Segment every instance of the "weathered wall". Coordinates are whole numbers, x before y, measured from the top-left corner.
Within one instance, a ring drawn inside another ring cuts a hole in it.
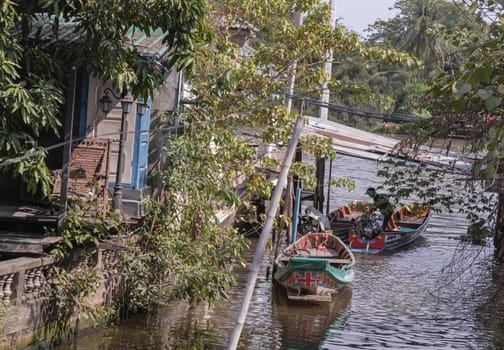
[[[39,334],[44,334],[50,326],[54,326],[59,314],[55,308],[54,300],[51,300],[49,289],[60,282],[55,279],[53,272],[54,261],[53,257],[33,258],[24,257],[7,260],[0,262],[0,349],[16,349],[31,342]],[[117,258],[121,247],[109,244],[104,244],[92,255],[76,253],[76,264],[73,271],[77,274],[83,266],[97,267],[99,282],[95,293],[86,299],[85,303],[97,307],[109,305],[113,299],[120,291],[120,277],[116,269]],[[83,327],[89,327],[91,321],[84,314],[79,324]],[[82,259],[83,255],[89,258]],[[71,321],[75,324],[75,319]]]
[[[156,175],[162,170],[163,162],[163,146],[165,146],[166,140],[165,134],[169,132],[161,129],[171,125],[170,120],[176,107],[178,76],[178,71],[172,70],[166,74],[163,84],[155,92],[152,104],[151,125],[151,129],[149,153],[149,183],[153,198],[158,198],[160,185],[157,180]]]

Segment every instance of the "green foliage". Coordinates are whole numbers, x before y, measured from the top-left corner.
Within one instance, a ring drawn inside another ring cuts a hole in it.
[[[313,155],[316,159],[320,159],[324,158],[332,160],[336,158],[336,151],[332,147],[332,138],[328,137],[310,136],[305,136],[300,139],[299,143],[301,144],[303,152]]]
[[[353,114],[351,109],[376,111],[385,114],[397,112],[420,116],[431,116],[429,106],[422,100],[434,71],[438,70],[451,73],[458,70],[461,60],[462,53],[457,52],[457,46],[448,39],[446,33],[451,30],[453,33],[466,32],[469,25],[476,26],[479,22],[461,5],[442,0],[422,0],[406,1],[400,0],[393,5],[398,15],[387,20],[379,20],[368,28],[369,35],[365,43],[359,43],[353,51],[335,51],[334,57],[331,102],[338,105],[347,106],[347,110],[331,116],[341,122],[358,128],[370,130],[379,130],[383,122],[379,119],[371,119],[366,113],[364,118],[359,113]],[[401,120],[390,119],[401,124]]]
[[[303,187],[307,189],[314,189],[316,186],[316,181],[315,174],[316,168],[314,164],[303,162],[294,162],[291,167],[291,172],[296,175],[303,184]]]
[[[418,195],[419,199],[424,202],[430,201],[430,206],[436,211],[436,203],[432,201],[440,201],[440,198],[437,198],[437,188],[427,186],[436,186],[435,180],[439,177],[437,173],[431,171],[423,165],[412,168],[395,168],[394,165],[389,165],[384,167],[378,171],[378,175],[386,178],[384,185],[390,195],[391,202],[399,203],[401,199],[409,199],[409,197],[415,194],[415,189],[420,189],[424,192]],[[447,205],[450,204],[449,199],[451,198],[448,194],[445,199],[447,199]]]
[[[343,187],[347,188],[349,192],[355,190],[355,181],[347,178],[331,178],[329,181],[328,185],[332,187],[342,188]]]
[[[151,201],[148,219],[142,224],[140,244],[122,255],[121,268],[127,288],[125,298],[127,307],[131,310],[148,310],[155,306],[161,305],[173,299],[180,299],[198,303],[202,301],[213,302],[226,298],[225,289],[234,282],[232,270],[237,261],[240,261],[246,242],[245,238],[229,229],[225,230],[220,228],[211,205],[202,198],[198,201],[187,202],[181,207],[169,201],[178,194],[172,193],[164,206]]]
[[[387,114],[395,112],[406,112],[419,114],[419,107],[411,99],[419,95],[418,91],[420,88],[418,84],[417,70],[420,64],[413,56],[382,43],[371,41],[367,42],[359,42],[351,48],[340,50],[335,50],[333,54],[332,79],[329,84],[331,91],[331,103],[344,107],[344,111],[333,113],[332,119],[336,119],[340,122],[363,129],[373,130],[382,122],[377,119],[370,119],[368,115],[362,117],[362,113],[353,114],[352,110],[370,110]],[[344,30],[344,27],[339,27],[339,30]]]
[[[460,32],[446,31],[447,35],[463,54],[459,69],[451,74],[441,73],[437,76],[429,91],[428,100],[433,107],[434,118],[425,126],[425,130],[433,137],[443,137],[457,130],[468,138],[468,152],[479,155],[471,170],[472,180],[481,182],[485,187],[497,181],[504,173],[503,159],[504,147],[502,140],[504,135],[503,102],[503,76],[502,51],[504,44],[504,28],[502,24],[502,5],[495,2],[472,1],[470,7],[477,19],[475,25],[469,30]],[[489,218],[496,218],[489,222],[490,227],[495,227],[495,244],[501,254],[504,250],[497,245],[502,244],[501,236],[504,228],[500,223],[501,219],[496,217],[496,208],[489,208]],[[483,21],[483,18],[492,20],[488,22]]]
[[[22,178],[28,185],[28,190],[34,194],[39,187],[46,196],[50,193],[51,181],[48,169],[44,162],[44,155],[37,143],[37,138],[44,132],[57,132],[60,124],[56,116],[63,100],[59,84],[52,77],[51,64],[45,65],[49,58],[40,54],[34,49],[30,51],[31,58],[44,66],[44,70],[38,71],[32,67],[26,65],[23,47],[20,42],[12,33],[21,19],[13,2],[5,1],[0,9],[0,98],[2,102],[0,106],[0,161],[2,171],[11,171],[16,175]],[[30,155],[34,157],[22,159],[12,162],[10,158]]]
[[[456,46],[439,34],[447,29],[458,32],[469,26],[474,26],[476,22],[473,16],[463,5],[443,0],[398,0],[393,7],[397,12],[396,16],[387,20],[379,20],[369,28],[370,36],[369,40],[375,42],[382,42],[399,50],[404,51],[422,60],[430,72],[435,66],[441,69],[453,69],[458,63],[459,56],[454,54]]]
[[[29,191],[34,194],[39,191],[46,197],[50,195],[52,184],[51,175],[45,163],[45,153],[39,145],[41,136],[58,135],[61,124],[62,108],[64,101],[63,93],[66,86],[70,68],[74,66],[78,69],[85,67],[89,73],[106,80],[111,80],[116,88],[122,91],[130,90],[133,95],[142,95],[146,100],[160,84],[164,73],[173,66],[189,71],[194,63],[194,51],[203,49],[212,36],[204,21],[206,6],[206,0],[177,1],[145,0],[128,1],[127,7],[122,0],[94,1],[69,1],[61,0],[11,1],[2,1],[0,12],[0,108],[0,169],[11,173],[25,182]],[[125,41],[128,30],[141,31],[148,35],[158,29],[167,35],[162,39],[170,48],[163,66],[155,60],[140,58],[139,54],[144,48],[133,47]],[[64,21],[75,23],[75,30],[70,34],[78,42],[42,38],[37,27],[43,22],[53,30],[53,36],[61,39],[62,35],[58,31]]]
[[[62,267],[53,267],[51,275],[51,285],[48,294],[51,300],[51,304],[46,312],[48,317],[53,321],[44,327],[44,337],[52,343],[58,343],[71,336],[78,330],[79,317],[92,315],[95,309],[86,298],[95,293],[99,283],[99,279],[95,266],[83,264],[76,269],[70,271]]]
[[[3,330],[5,320],[9,314],[9,310],[10,310],[11,306],[10,304],[6,304],[2,303],[1,305],[0,303],[0,328],[2,328]]]
[[[97,247],[100,241],[116,232],[120,232],[122,228],[120,224],[122,219],[117,212],[106,212],[100,202],[99,198],[95,197],[87,201],[78,199],[72,201],[66,212],[66,218],[61,233],[62,239],[54,248],[50,253],[58,259],[63,260],[69,257],[73,250],[82,248]]]
[[[440,169],[422,165],[411,167],[392,165],[384,166],[377,174],[385,178],[383,186],[390,195],[391,201],[402,205],[412,201],[438,212],[446,211],[464,214],[471,223],[475,224],[485,222],[491,225],[495,219],[496,209],[494,205],[495,198],[490,194],[483,193],[482,189],[465,177],[446,169]]]
[[[425,62],[422,74],[404,74],[382,69],[389,77],[396,76],[399,88],[403,90],[406,82],[411,88],[399,98],[392,94],[404,107],[400,107],[401,111],[413,111],[427,117],[415,123],[399,127],[397,131],[408,132],[416,141],[411,145],[414,151],[421,145],[431,144],[433,140],[462,135],[466,137],[468,147],[463,150],[472,158],[478,158],[473,164],[470,177],[424,167],[406,169],[399,167],[395,172],[390,168],[386,168],[379,173],[388,177],[384,185],[394,196],[397,203],[406,198],[423,202],[440,211],[444,208],[463,212],[473,223],[472,228],[478,231],[480,220],[485,220],[489,227],[496,227],[494,242],[498,243],[503,228],[500,224],[493,196],[484,193],[483,189],[498,181],[504,170],[502,163],[504,153],[502,107],[504,89],[502,87],[502,47],[504,35],[502,24],[502,2],[476,0],[461,4],[453,2],[436,0],[424,0],[406,1],[398,0],[393,7],[399,12],[390,20],[377,22],[371,28],[370,42],[390,45],[399,50],[405,50]],[[358,65],[353,71],[357,76],[365,78],[364,69]],[[375,74],[379,82],[385,77]],[[389,79],[381,83],[393,81]]]
[[[260,130],[261,142],[278,146],[286,146],[291,135],[296,115],[287,113],[282,94],[290,75],[295,74],[300,90],[318,88],[323,74],[320,59],[327,49],[338,44],[343,34],[334,32],[330,29],[327,4],[310,1],[273,2],[265,6],[264,1],[231,1],[213,3],[209,19],[215,26],[216,33],[214,42],[203,51],[197,52],[190,82],[195,99],[188,107],[178,112],[179,132],[170,138],[161,180],[164,186],[163,205],[152,203],[150,212],[142,227],[141,246],[124,255],[123,267],[128,283],[127,304],[133,309],[146,309],[174,298],[198,302],[205,300],[212,302],[225,298],[225,290],[234,280],[232,270],[233,265],[241,261],[245,239],[233,230],[222,230],[215,214],[216,210],[250,205],[249,201],[258,196],[268,198],[273,188],[265,174],[256,172],[255,154],[242,130]],[[237,23],[244,24],[245,29],[258,30],[257,38],[250,40],[255,52],[247,56],[238,56],[239,48],[232,40],[232,27]],[[307,147],[319,155],[328,152],[334,158],[334,153],[325,139],[307,139]],[[306,13],[304,24],[296,27],[291,20],[297,8]],[[246,188],[239,197],[234,186],[240,177],[247,178]],[[272,159],[263,159],[261,166],[276,167],[279,163]],[[306,183],[313,171],[300,169],[307,174]],[[295,60],[298,64],[295,71],[292,64]]]
[[[468,238],[473,244],[484,245],[486,244],[486,239],[491,236],[491,231],[484,220],[480,220],[478,221],[473,223],[468,227],[467,234]]]
[[[97,197],[88,201],[78,199],[71,201],[71,205],[67,211],[67,216],[61,233],[62,239],[50,253],[56,258],[57,264],[51,268],[50,283],[46,292],[51,302],[46,305],[45,316],[52,321],[43,328],[43,339],[50,343],[58,343],[71,336],[77,331],[80,317],[84,316],[97,320],[103,320],[104,313],[95,307],[88,298],[95,293],[100,281],[96,266],[96,252],[99,242],[114,233],[120,230],[120,218],[114,211],[108,215],[100,204]]]

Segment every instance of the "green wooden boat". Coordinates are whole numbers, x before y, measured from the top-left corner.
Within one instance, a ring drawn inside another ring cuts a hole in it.
[[[274,278],[277,283],[285,288],[289,299],[294,300],[319,301],[331,301],[335,293],[344,286],[352,282],[354,278],[354,272],[352,268],[355,263],[355,257],[346,244],[338,237],[329,232],[310,233],[306,234],[283,250],[275,260],[275,267]]]

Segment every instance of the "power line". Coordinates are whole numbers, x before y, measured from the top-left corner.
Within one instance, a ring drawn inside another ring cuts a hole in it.
[[[308,104],[325,107],[332,111],[343,112],[363,116],[363,117],[403,122],[412,122],[420,118],[413,115],[397,113],[392,113],[386,114],[382,112],[370,109],[357,108],[350,106],[322,102],[315,98],[301,94],[287,95],[284,97],[294,99],[299,101],[304,100]],[[78,142],[88,138],[85,136],[45,147],[41,147],[40,150],[8,159],[0,163],[0,168],[8,166],[50,151],[64,146],[68,144]],[[282,99],[278,98],[263,103],[253,108],[248,109],[239,113],[241,115],[246,114],[258,109],[283,103]],[[150,133],[154,133],[175,130],[179,127],[173,126],[150,130]],[[120,135],[120,131],[98,135],[102,137]],[[134,134],[145,131],[142,130],[126,132],[129,134]],[[308,94],[317,92],[319,90],[311,90],[302,93]]]
[[[64,146],[66,145],[84,140],[89,137],[86,136],[82,137],[74,138],[71,140],[62,142],[52,145],[46,147],[42,147],[37,151],[28,153],[21,156],[16,157],[8,159],[0,163],[0,168],[8,166],[47,152]],[[173,126],[171,127],[167,127],[151,130],[152,133],[166,131],[174,131],[177,127]],[[120,132],[107,133],[98,135],[101,137],[120,135],[122,133]],[[144,132],[144,130],[136,130],[134,131],[126,132],[126,134],[134,134]]]
[[[384,113],[379,111],[368,109],[358,108],[346,105],[340,105],[332,103],[328,103],[322,102],[317,99],[311,97],[299,95],[293,95],[292,98],[300,100],[305,100],[309,104],[320,107],[325,107],[332,111],[342,112],[359,115],[370,118],[398,121],[399,122],[411,122],[419,120],[421,118],[416,116],[407,114],[397,113]]]

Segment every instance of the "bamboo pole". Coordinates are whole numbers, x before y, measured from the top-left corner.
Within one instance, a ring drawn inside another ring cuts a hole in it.
[[[304,121],[303,117],[298,117],[282,164],[278,182],[273,193],[270,205],[268,209],[265,224],[262,230],[256,250],[252,266],[250,270],[242,302],[235,324],[234,328],[230,336],[227,349],[232,350],[236,349],[245,321],[255,285],[267,242],[270,237],[274,219],[278,208],[282,192],[286,185],[287,177],[301,132]]]

